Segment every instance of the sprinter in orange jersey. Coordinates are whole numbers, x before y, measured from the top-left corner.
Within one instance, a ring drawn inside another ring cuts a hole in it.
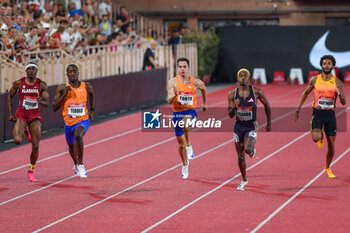
[[[328,148],[326,156],[326,161],[325,170],[329,178],[335,178],[335,176],[329,168],[335,153],[335,143],[337,126],[336,123],[336,117],[334,111],[337,97],[339,96],[342,105],[346,105],[346,98],[343,91],[343,84],[337,77],[333,76],[331,72],[336,63],[335,58],[330,55],[326,55],[320,58],[320,65],[322,68],[322,73],[312,78],[309,83],[308,86],[302,95],[295,115],[295,121],[299,118],[300,109],[311,91],[314,90],[313,113],[311,123],[311,128],[312,140],[317,143],[320,148],[322,148],[324,144],[323,139],[323,130],[327,139]]]
[[[179,75],[172,79],[168,81],[168,103],[173,105],[173,118],[175,134],[177,139],[178,145],[178,150],[182,160],[182,178],[187,179],[189,175],[188,167],[189,165],[189,160],[193,159],[194,154],[190,139],[191,128],[186,126],[184,123],[184,127],[181,127],[180,121],[185,122],[197,118],[196,105],[197,104],[196,89],[200,89],[203,101],[202,107],[203,111],[207,110],[206,100],[207,98],[207,91],[204,83],[200,80],[193,77],[189,75],[189,60],[186,58],[179,58],[177,61],[177,69]]]
[[[15,144],[20,145],[26,135],[28,140],[32,145],[32,151],[31,151],[29,168],[27,176],[31,182],[37,181],[33,173],[39,154],[39,144],[41,136],[41,116],[39,108],[39,105],[46,107],[49,105],[49,97],[46,83],[40,79],[36,77],[38,69],[37,63],[30,62],[25,66],[26,75],[27,76],[15,81],[8,94],[8,102],[9,120],[15,122],[13,133]],[[13,98],[16,93],[18,93],[19,103],[18,108],[15,115],[13,115],[12,106]]]
[[[67,143],[69,147],[69,152],[74,164],[73,168],[76,174],[82,178],[87,178],[87,174],[83,162],[83,150],[84,148],[83,137],[89,129],[90,121],[93,117],[94,111],[94,92],[92,87],[89,83],[79,81],[79,71],[77,65],[71,64],[67,66],[66,72],[69,82],[66,83],[59,86],[56,91],[56,95],[52,106],[54,111],[56,111],[62,107],[62,113],[65,125],[65,134]],[[87,107],[87,102],[89,102],[89,111]]]

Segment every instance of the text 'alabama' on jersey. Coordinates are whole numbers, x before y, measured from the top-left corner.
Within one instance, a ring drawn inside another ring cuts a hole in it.
[[[37,78],[36,77],[36,81],[33,85],[29,85],[26,83],[26,79],[24,76],[20,81],[20,87],[18,93],[19,101],[19,105],[16,114],[16,118],[21,118],[28,117],[41,119],[40,115],[39,104],[36,97],[40,96],[41,90],[41,80]]]
[[[70,86],[71,88],[64,100],[62,113],[64,121],[67,126],[71,126],[80,123],[80,122],[88,119],[89,118],[88,114],[87,105],[87,95],[86,86],[85,82],[81,82],[80,87],[76,88],[74,88],[67,82],[66,86]]]
[[[239,88],[236,89],[236,94],[234,98],[235,99],[239,99],[240,102],[237,108],[236,114],[236,118],[237,122],[251,122],[251,123],[256,121],[256,110],[257,112],[256,98],[253,87],[249,85],[249,96],[246,98],[241,97],[239,94]]]
[[[337,93],[336,90],[336,77],[332,76],[330,80],[326,81],[325,82],[322,78],[322,74],[316,76],[316,81],[314,89],[314,97],[313,108],[321,110],[334,110],[335,106],[335,101]]]
[[[184,84],[181,82],[181,78],[180,76],[176,76],[176,87],[178,90],[178,95],[175,100],[173,104],[173,111],[176,112],[180,112],[195,109],[197,100],[196,97],[196,88],[194,84],[194,79],[191,75],[190,77],[189,75],[190,81],[188,84]]]

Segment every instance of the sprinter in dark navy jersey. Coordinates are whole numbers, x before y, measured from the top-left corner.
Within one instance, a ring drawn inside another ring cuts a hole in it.
[[[267,119],[266,131],[271,131],[271,113],[269,104],[262,90],[248,84],[250,73],[248,70],[243,68],[238,71],[237,75],[237,79],[239,83],[239,87],[234,90],[229,92],[228,97],[229,106],[228,109],[228,113],[231,118],[236,117],[236,122],[234,126],[234,140],[236,149],[238,156],[238,165],[243,179],[237,189],[243,191],[248,182],[246,172],[245,153],[249,155],[252,159],[256,153],[255,144],[257,137],[258,128],[256,119],[257,99],[259,99],[264,106]]]

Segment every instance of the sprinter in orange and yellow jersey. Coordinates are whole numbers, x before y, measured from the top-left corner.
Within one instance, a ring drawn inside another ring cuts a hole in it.
[[[196,106],[197,102],[196,89],[200,89],[203,102],[202,107],[203,111],[207,111],[206,99],[207,101],[207,92],[204,82],[189,75],[189,60],[186,58],[179,58],[177,61],[177,70],[179,75],[168,81],[168,103],[172,104],[174,129],[178,144],[178,150],[183,163],[182,168],[182,178],[187,179],[189,175],[188,168],[189,164],[189,160],[193,159],[194,154],[190,139],[191,127],[187,127],[185,123],[180,125],[180,122],[186,122],[197,118]]]
[[[55,112],[62,107],[62,113],[65,125],[65,135],[69,150],[70,155],[73,160],[74,164],[73,168],[76,175],[82,178],[87,178],[87,174],[83,162],[83,150],[84,148],[83,137],[89,129],[90,121],[93,117],[94,111],[94,92],[92,87],[89,83],[80,81],[79,78],[79,68],[74,64],[70,64],[65,71],[69,81],[65,84],[58,86],[52,107]],[[88,105],[91,107],[88,109]]]
[[[330,179],[335,177],[330,168],[331,163],[335,153],[335,142],[337,129],[335,112],[334,112],[337,96],[339,98],[342,105],[346,105],[346,98],[343,91],[343,84],[337,77],[333,76],[331,72],[337,62],[334,57],[330,55],[324,55],[320,60],[320,65],[322,68],[322,73],[312,78],[309,83],[308,86],[302,95],[295,115],[295,121],[299,118],[300,109],[311,91],[314,90],[313,113],[311,123],[311,132],[313,141],[317,143],[320,148],[322,148],[324,144],[323,139],[323,130],[326,136],[328,147],[326,159],[325,171]]]

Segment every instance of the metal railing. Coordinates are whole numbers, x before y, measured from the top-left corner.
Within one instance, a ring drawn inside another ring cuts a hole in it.
[[[17,63],[5,57],[0,58],[0,93],[4,93],[10,89],[14,81],[26,75],[24,69],[25,64],[30,60],[37,62],[39,68],[37,77],[43,80],[49,85],[61,84],[67,82],[66,73],[66,66],[73,63],[79,67],[80,79],[87,80],[95,78],[141,71],[142,69],[144,55],[146,48],[129,49],[131,45],[118,46],[116,45],[104,45],[102,46],[91,46],[78,50],[72,55],[63,50],[50,50],[30,52],[23,53],[23,63]],[[191,63],[190,68],[190,74],[195,77],[197,76],[197,45],[193,43],[189,44],[181,44],[174,47],[170,46],[157,46],[155,53],[155,57],[159,65],[167,68],[167,79],[174,77],[176,70],[176,59],[180,57],[188,57]]]

